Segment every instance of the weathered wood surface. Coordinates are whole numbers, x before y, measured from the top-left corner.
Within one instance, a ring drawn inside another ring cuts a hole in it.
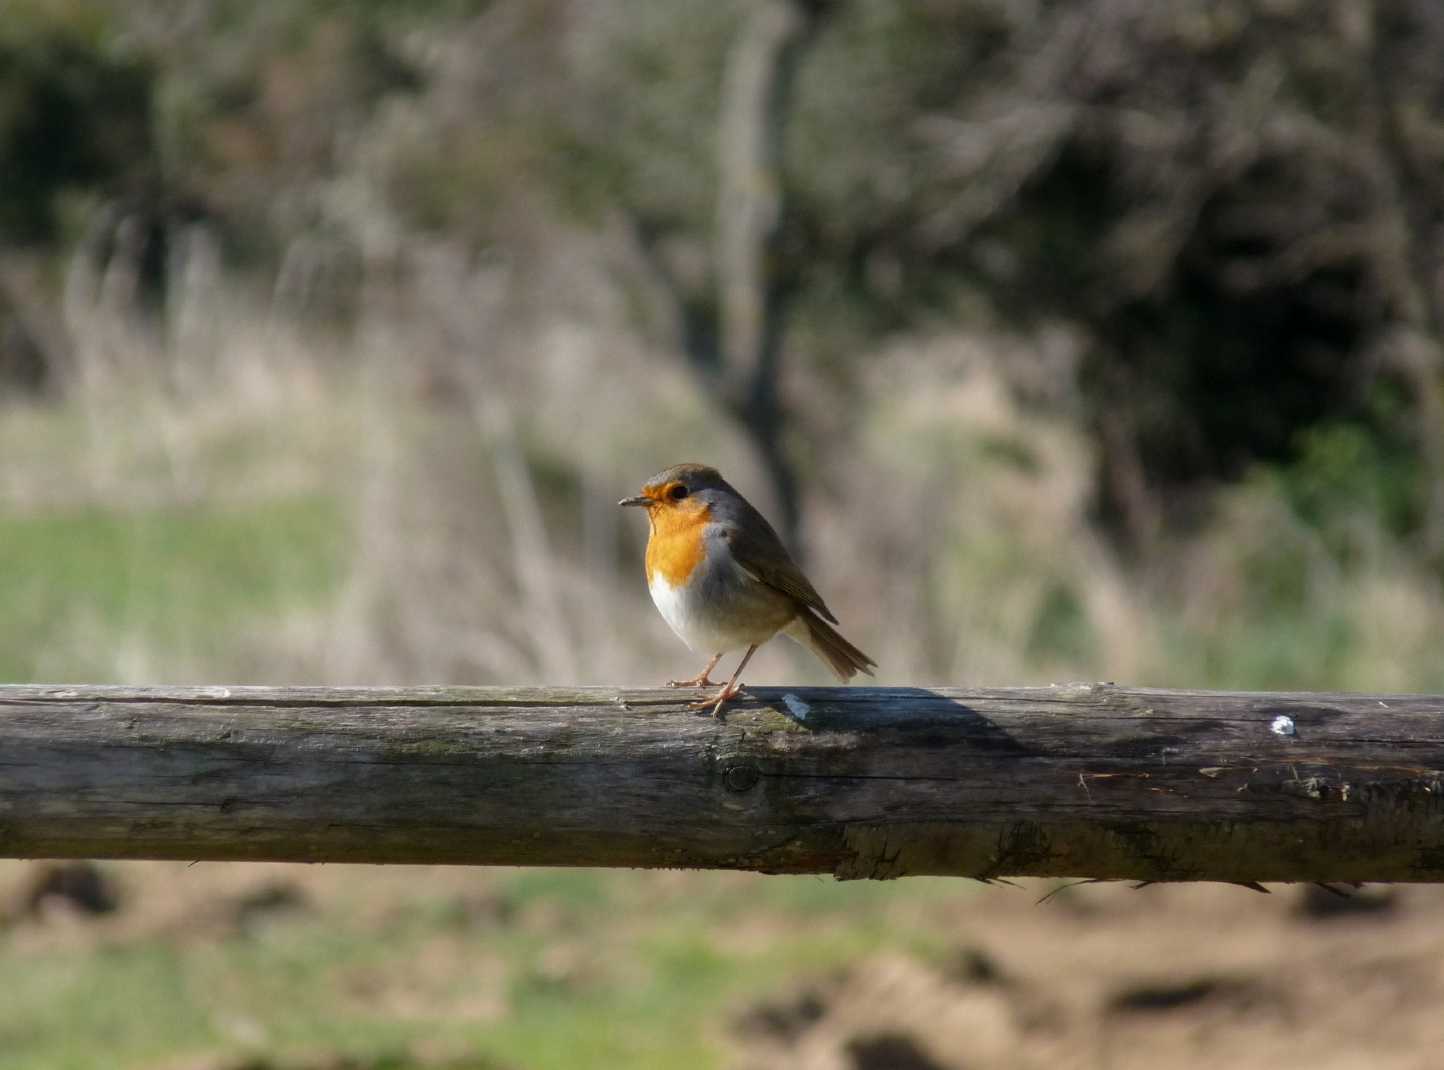
[[[1444,881],[1444,697],[1209,693],[1079,685],[1020,689],[756,688],[720,722],[683,707],[696,693],[656,690],[451,688],[363,689],[0,687],[0,856],[216,859],[728,868],[860,878],[924,874],[1217,880]]]

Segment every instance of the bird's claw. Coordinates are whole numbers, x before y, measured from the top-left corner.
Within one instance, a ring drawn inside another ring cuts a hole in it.
[[[722,692],[700,701],[689,703],[686,708],[697,710],[710,709],[712,717],[718,717],[722,708],[725,704],[741,695],[744,690],[743,686],[738,685],[730,689],[724,688]]]

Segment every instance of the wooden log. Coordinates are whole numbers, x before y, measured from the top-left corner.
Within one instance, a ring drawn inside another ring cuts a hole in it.
[[[1444,696],[1228,693],[1131,689],[1102,684],[983,690],[904,688],[754,688],[719,721],[684,707],[696,692],[599,688],[226,688],[0,687],[0,856],[723,868],[875,879],[920,874],[1252,881],[1436,881],[1444,879]]]

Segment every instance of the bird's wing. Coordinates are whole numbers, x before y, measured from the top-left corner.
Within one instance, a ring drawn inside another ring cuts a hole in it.
[[[723,529],[723,534],[737,563],[748,575],[811,608],[826,620],[835,624],[837,620],[813,586],[793,560],[778,536],[764,518],[754,510],[752,522],[744,526],[728,523]]]

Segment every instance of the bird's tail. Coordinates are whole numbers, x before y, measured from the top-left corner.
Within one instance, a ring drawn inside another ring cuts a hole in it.
[[[785,630],[788,635],[809,649],[829,666],[842,682],[846,682],[859,671],[872,675],[871,669],[876,666],[876,662],[846,639],[841,634],[809,608],[803,607]]]

